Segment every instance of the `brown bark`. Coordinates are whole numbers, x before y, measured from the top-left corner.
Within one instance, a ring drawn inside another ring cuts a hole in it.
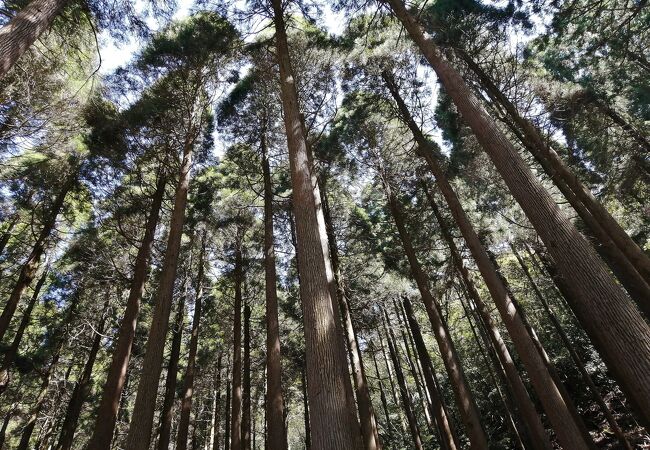
[[[611,410],[605,402],[591,376],[586,369],[585,365],[555,314],[533,278],[528,267],[517,250],[511,243],[510,247],[527,279],[534,291],[535,295],[542,305],[552,324],[568,351],[574,363],[578,369],[584,382],[588,386],[593,398],[601,409],[614,433],[624,449],[632,450],[631,446],[624,433],[615,419]]]
[[[183,389],[181,396],[181,403],[176,446],[176,450],[186,450],[187,444],[189,427],[193,398],[196,357],[198,346],[199,330],[202,311],[202,305],[204,274],[206,239],[206,232],[204,229],[201,240],[201,248],[198,263],[199,264],[196,284],[194,308],[188,358],[185,372]]]
[[[343,285],[337,245],[324,181],[323,183],[322,196],[322,207],[329,247],[329,252],[337,290],[337,296],[342,317],[352,369],[353,380],[355,389],[363,443],[363,447],[367,450],[381,450],[381,444],[379,440],[375,415],[367,383],[363,362],[350,312],[349,301]]]
[[[166,181],[163,176],[159,176],[154,194],[143,237],[136,257],[130,290],[123,318],[119,329],[117,341],[108,373],[97,414],[92,436],[88,447],[98,450],[109,450],[118,414],[121,395],[125,384],[128,368],[139,312],[141,299],[144,291],[152,248],[165,190]]]
[[[582,435],[579,421],[574,420],[561,393],[561,386],[554,381],[547,365],[537,350],[535,343],[528,332],[524,319],[516,308],[513,301],[481,242],[436,157],[433,146],[424,136],[412,118],[395,85],[389,74],[385,74],[384,78],[397,104],[403,119],[409,127],[418,145],[418,154],[425,159],[446,202],[474,258],[496,306],[517,350],[529,373],[531,381],[560,440],[565,446],[573,448],[588,448],[588,444]],[[527,423],[531,425],[531,433],[537,428],[536,434],[540,435],[539,427],[534,425],[534,418],[532,412]],[[513,375],[516,371],[510,362],[505,368]],[[521,399],[527,397],[521,391]]]
[[[438,207],[428,189],[424,186],[425,193],[440,227],[441,233],[449,248],[453,263],[463,279],[464,284],[485,326],[494,349],[504,370],[508,386],[513,395],[517,408],[526,427],[533,448],[542,449],[550,449],[551,445],[540,418],[521,378],[505,343],[487,308],[475,287],[463,262],[462,257],[453,239],[451,232],[445,222]]]
[[[394,405],[399,405],[399,396],[396,388],[393,374],[393,370],[386,352],[386,347],[383,341],[382,334],[378,332],[380,346],[387,371],[390,385],[391,387],[392,400]],[[402,416],[399,412],[398,416],[401,428],[401,431],[404,436],[407,432],[406,425]]]
[[[218,359],[214,392],[214,401],[212,419],[211,444],[208,448],[212,450],[219,450],[220,446],[220,433],[221,429],[220,425],[221,421],[220,413],[221,409],[221,376],[223,355],[220,351]]]
[[[226,385],[226,394],[224,424],[224,446],[225,450],[230,450],[231,448],[230,426],[231,418],[231,382],[228,377]]]
[[[373,347],[370,351],[373,360],[377,381],[379,386],[380,396],[385,418],[386,420],[384,428],[387,435],[392,436],[393,434],[392,430],[393,428],[390,417],[387,400],[385,393],[381,376],[375,353],[376,351]]]
[[[42,256],[44,254],[47,243],[55,227],[56,221],[64,205],[65,199],[76,183],[78,174],[74,173],[65,183],[56,197],[48,214],[42,225],[42,228],[27,259],[22,266],[17,280],[13,288],[9,298],[0,316],[0,341],[2,340],[9,326],[24,292],[30,285],[37,274]]]
[[[408,392],[403,372],[401,367],[398,350],[395,337],[393,332],[386,312],[384,310],[384,329],[388,343],[389,351],[398,383],[403,409],[406,415],[414,447],[418,450],[423,450],[419,429],[415,415],[411,406],[411,399]]]
[[[92,382],[91,378],[96,359],[99,352],[106,321],[108,317],[109,298],[105,303],[100,321],[97,327],[97,331],[93,331],[94,336],[86,362],[82,373],[79,379],[76,383],[69,401],[59,436],[59,440],[57,444],[54,448],[57,450],[68,450],[72,448],[74,436],[83,405],[90,393]]]
[[[267,338],[266,345],[266,364],[267,378],[266,415],[268,434],[268,445],[272,448],[281,450],[285,448],[285,435],[282,388],[281,381],[281,355],[277,289],[277,279],[275,253],[273,210],[273,190],[271,173],[265,137],[263,134],[261,142],[263,178],[264,182],[264,252]]]
[[[382,180],[390,211],[398,231],[399,236],[410,266],[412,275],[417,285],[425,305],[444,364],[452,385],[456,401],[468,436],[473,449],[486,449],[488,445],[486,436],[482,426],[479,412],[466,379],[446,323],[439,310],[439,306],[429,290],[428,279],[421,267],[412,244],[410,233],[407,231],[401,206],[389,183],[385,173],[380,169]]]
[[[435,71],[464,118],[489,156],[556,262],[559,272],[566,278],[572,280],[571,288],[575,301],[571,307],[588,333],[630,401],[634,403],[646,422],[650,422],[650,328],[630,300],[616,283],[594,250],[560,209],[492,119],[486,113],[459,74],[445,59],[431,39],[426,37],[422,28],[407,10],[401,0],[387,0],[398,17]],[[567,421],[560,425],[559,421],[555,428],[565,445],[570,448],[583,448],[570,435]]]
[[[165,342],[169,321],[170,312],[172,307],[174,284],[176,276],[182,234],[183,230],[189,185],[193,142],[188,138],[184,146],[183,155],[170,223],[168,240],[150,329],[136,399],[125,448],[129,450],[136,450],[148,447],[151,438],[158,384],[163,362]]]
[[[301,380],[304,415],[304,421],[305,443],[305,449],[307,450],[311,449],[311,430],[310,421],[309,406],[307,389],[306,372],[304,366],[301,371]]]
[[[413,312],[412,306],[408,297],[403,296],[403,304],[405,313],[414,342],[417,353],[421,363],[424,379],[431,398],[433,416],[435,417],[436,422],[441,439],[441,448],[449,450],[455,450],[461,448],[459,444],[457,435],[449,418],[441,395],[435,377],[432,363],[422,336],[420,328]]]
[[[47,278],[49,268],[46,267],[34,288],[34,291],[25,311],[23,312],[23,316],[10,347],[6,352],[0,370],[0,394],[2,394],[6,389],[10,381],[10,374],[11,366],[15,360],[23,337],[26,329],[30,322],[32,312],[38,300],[42,288]]]
[[[42,33],[49,29],[53,21],[67,3],[67,0],[33,0],[13,17],[11,20],[0,29],[0,78],[2,78],[13,66],[18,59],[23,55]]]
[[[323,239],[319,226],[309,158],[298,103],[298,98],[290,61],[281,0],[272,0],[276,36],[276,51],[280,72],[280,84],[289,154],[293,196],[293,208],[296,219],[297,251],[300,276],[300,296],[303,303],[307,374],[311,423],[311,437],[314,448],[320,450],[325,448],[347,450],[354,448],[355,436],[350,419],[345,393],[346,360],[341,360],[337,345],[340,340],[335,331],[335,323],[338,319],[333,308],[333,299],[330,294],[324,250],[322,245]]]
[[[242,388],[242,422],[241,426],[242,442],[242,450],[251,450],[251,374],[250,351],[250,320],[251,310],[247,301],[244,307],[243,322],[243,331],[244,335],[243,340],[243,366],[242,373],[243,377]]]
[[[174,405],[176,398],[176,394],[177,378],[185,317],[185,303],[187,296],[187,277],[185,280],[184,291],[178,304],[174,325],[172,332],[172,340],[165,382],[165,388],[161,413],[160,418],[158,443],[157,446],[158,450],[168,450],[170,444],[172,425]]]
[[[232,385],[230,429],[231,447],[232,450],[241,450],[242,446],[242,438],[241,434],[242,428],[242,351],[242,326],[241,322],[242,316],[242,291],[243,277],[242,244],[242,232],[238,228],[235,246],[235,263],[234,272],[235,294],[234,309],[233,332],[233,343]]]

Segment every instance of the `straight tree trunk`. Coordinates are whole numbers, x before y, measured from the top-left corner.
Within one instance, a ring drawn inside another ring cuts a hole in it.
[[[613,431],[623,448],[627,450],[633,450],[624,433],[615,419],[611,410],[605,402],[591,376],[586,369],[585,365],[562,326],[549,304],[537,285],[530,272],[528,267],[517,250],[511,243],[510,247],[527,279],[532,287],[535,294],[542,305],[550,320],[579,371],[583,380],[592,394],[592,397],[599,406]]]
[[[99,450],[109,450],[111,444],[119,409],[120,401],[125,384],[128,368],[140,307],[140,302],[144,292],[151,253],[165,190],[166,181],[163,176],[159,175],[144,233],[136,258],[129,294],[123,318],[119,329],[117,341],[102,394],[100,404],[96,414],[96,420],[88,448]]]
[[[342,314],[349,353],[353,371],[353,377],[355,389],[364,450],[381,450],[375,415],[367,383],[362,357],[351,316],[348,298],[344,288],[340,267],[337,244],[324,181],[321,192],[323,213],[328,240],[330,257],[334,276],[337,288],[337,296],[339,303],[339,308]]]
[[[229,378],[226,384],[226,392],[225,413],[224,420],[225,418],[224,429],[224,446],[225,450],[231,450],[231,444],[230,446],[231,438],[230,434],[231,410],[231,383]]]
[[[439,310],[439,306],[430,291],[427,277],[421,267],[414,250],[410,235],[406,228],[402,210],[398,200],[389,183],[386,174],[380,169],[383,184],[390,211],[398,231],[399,236],[410,266],[412,275],[415,280],[419,290],[432,326],[437,343],[454,391],[456,401],[472,447],[475,450],[488,448],[487,439],[481,424],[480,414],[466,379],[446,323]]]
[[[650,422],[650,326],[611,276],[594,250],[560,209],[492,119],[486,113],[459,74],[445,59],[432,40],[426,37],[422,28],[406,8],[402,0],[386,0],[435,71],[464,118],[489,156],[556,262],[562,276],[573,281],[570,286],[575,301],[571,307],[604,359],[629,400],[634,404],[646,423]],[[564,421],[563,428],[558,421],[556,431],[566,447],[578,449],[585,446],[570,435],[579,436]]]
[[[433,413],[441,438],[441,448],[449,450],[457,450],[461,448],[458,441],[457,435],[449,418],[433,372],[433,366],[421,333],[419,325],[413,312],[412,306],[408,297],[403,296],[403,304],[405,313],[422,367],[423,375],[431,398]]]
[[[230,426],[231,430],[231,450],[242,450],[242,354],[242,335],[242,325],[241,323],[243,270],[242,253],[242,234],[238,228],[235,246],[235,265],[234,272],[235,294],[233,332],[233,356],[232,375],[231,418]]]
[[[355,436],[346,405],[345,387],[346,363],[336,351],[339,339],[335,332],[335,314],[326,269],[326,256],[323,252],[321,231],[319,226],[312,182],[310,163],[298,103],[298,97],[290,61],[281,0],[272,0],[276,37],[276,50],[280,71],[280,84],[290,161],[294,212],[296,218],[297,252],[300,269],[300,295],[303,303],[307,374],[311,417],[311,438],[314,449],[349,450],[355,446]]]
[[[414,446],[416,450],[423,450],[419,429],[415,415],[411,406],[411,399],[408,392],[403,372],[401,366],[395,337],[393,332],[386,312],[384,310],[384,328],[386,333],[389,350],[398,383],[403,408],[407,418]]]
[[[158,450],[168,450],[170,445],[173,415],[174,405],[176,398],[176,394],[177,378],[180,356],[185,316],[185,303],[187,296],[187,276],[185,282],[184,291],[178,304],[174,326],[172,332],[172,340],[165,384],[164,398],[160,418],[158,444],[157,446]]]
[[[425,159],[446,202],[474,258],[496,306],[517,350],[529,373],[532,383],[557,434],[560,441],[568,448],[587,449],[590,445],[585,439],[581,431],[580,424],[575,419],[561,394],[561,387],[556,384],[546,364],[529,333],[524,319],[514,306],[514,302],[497,272],[486,251],[468,218],[456,194],[436,158],[434,147],[424,136],[412,117],[400,95],[390,74],[384,73],[384,78],[397,104],[403,119],[410,129],[418,145],[418,154]],[[514,393],[522,408],[527,408],[526,423],[530,428],[531,436],[544,436],[537,424],[532,410],[526,406],[526,396],[520,387]],[[504,368],[510,373],[509,378],[517,385],[513,364],[503,360]],[[496,338],[493,334],[494,327],[487,327],[492,340]],[[482,302],[476,304],[480,311]],[[498,352],[501,358],[505,356],[502,352]]]
[[[281,355],[277,289],[277,279],[274,243],[273,198],[273,190],[271,173],[265,137],[263,134],[261,142],[262,154],[262,164],[264,183],[264,251],[267,338],[266,345],[266,369],[267,377],[266,412],[268,435],[268,444],[272,449],[284,450],[286,441],[285,436],[282,387],[281,382]]]
[[[51,235],[55,227],[57,218],[63,208],[66,196],[72,189],[76,183],[78,174],[74,173],[65,183],[56,197],[33,247],[27,259],[22,266],[17,280],[13,288],[9,298],[0,316],[0,341],[3,339],[13,317],[24,292],[31,284],[37,274],[42,256],[44,254],[47,242]]]
[[[304,414],[304,420],[305,442],[305,450],[311,450],[311,432],[310,421],[309,406],[307,388],[306,371],[303,367],[301,371],[302,383],[302,391]]]
[[[389,381],[391,388],[392,399],[394,405],[399,405],[399,396],[396,389],[392,367],[389,361],[389,358],[386,352],[386,347],[383,341],[382,334],[378,332],[380,346],[381,348],[385,366],[387,370]],[[398,411],[399,422],[400,420],[401,431],[403,435],[406,435],[407,431],[405,422],[401,414]]]
[[[251,310],[247,301],[244,307],[244,322],[243,331],[244,335],[243,350],[243,369],[242,373],[243,377],[242,387],[242,428],[241,432],[242,436],[242,450],[251,450],[251,374],[250,351],[250,320]]]
[[[59,436],[59,440],[54,450],[67,450],[71,449],[74,442],[74,437],[83,406],[90,392],[92,385],[92,374],[96,359],[99,352],[108,314],[109,299],[107,298],[103,310],[101,319],[97,327],[97,331],[93,333],[94,335],[93,341],[82,373],[74,388],[68,405]]]
[[[373,361],[377,380],[379,386],[380,396],[381,401],[386,421],[385,424],[385,434],[392,438],[393,432],[392,431],[393,427],[391,423],[390,415],[388,407],[387,397],[386,397],[381,376],[374,349],[370,350]],[[392,439],[387,440],[392,441]]]
[[[5,353],[0,371],[0,394],[4,393],[10,381],[10,373],[11,367],[15,360],[16,356],[26,329],[30,322],[32,312],[38,300],[42,288],[47,278],[49,268],[46,267],[34,288],[34,291],[25,311],[10,347]]]
[[[176,190],[163,266],[150,329],[135,404],[127,438],[126,450],[137,450],[148,447],[151,439],[158,384],[162,367],[165,343],[173,297],[174,284],[176,277],[180,247],[183,230],[189,185],[193,142],[188,138],[184,144],[183,155],[178,183]]]
[[[181,398],[181,404],[179,422],[177,433],[177,437],[176,450],[186,450],[193,397],[196,357],[198,346],[199,330],[202,311],[202,305],[204,274],[206,239],[206,232],[204,229],[201,241],[201,247],[198,264],[199,264],[196,285],[194,310],[190,340],[190,345]]]
[[[437,221],[440,227],[441,233],[450,250],[452,261],[460,274],[471,298],[485,326],[492,345],[506,376],[507,385],[512,393],[518,411],[525,425],[533,448],[541,450],[551,450],[551,445],[540,418],[522,380],[506,345],[487,307],[483,302],[469,275],[469,271],[464,264],[460,253],[454,241],[451,233],[433,197],[425,184],[424,190]]]
[[[209,450],[219,450],[220,444],[220,434],[221,426],[220,428],[221,419],[220,421],[221,399],[221,376],[223,355],[220,350],[217,362],[217,367],[214,392],[214,399],[212,419],[212,426]]]
[[[7,23],[0,30],[0,80],[11,69],[16,62],[42,34],[44,32],[49,29],[53,21],[67,3],[67,0],[32,0]]]

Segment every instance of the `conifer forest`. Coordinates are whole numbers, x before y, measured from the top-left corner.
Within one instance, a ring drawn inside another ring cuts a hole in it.
[[[3,0],[0,4],[0,450],[623,450],[650,449],[650,2],[643,0]]]

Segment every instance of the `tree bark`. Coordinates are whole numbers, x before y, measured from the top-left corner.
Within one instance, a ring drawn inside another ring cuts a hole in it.
[[[411,407],[411,399],[408,392],[403,372],[401,366],[395,337],[393,332],[386,312],[384,310],[384,329],[386,333],[390,356],[394,366],[399,388],[403,408],[405,412],[413,441],[413,444],[416,450],[423,450],[419,429],[415,415]]]
[[[393,192],[385,173],[380,169],[383,184],[390,211],[398,231],[399,236],[410,266],[412,275],[417,285],[425,305],[444,364],[452,384],[457,405],[473,449],[488,449],[487,439],[481,424],[480,414],[468,385],[461,365],[447,326],[439,310],[439,306],[430,291],[427,277],[421,267],[412,244],[410,235],[406,228],[405,221],[401,207],[397,198]]]
[[[176,277],[180,247],[183,230],[189,185],[193,142],[188,138],[184,144],[183,155],[170,223],[168,240],[150,329],[135,404],[127,438],[126,450],[137,450],[148,447],[151,439],[158,384],[162,367],[165,343],[173,297],[174,284]]]
[[[221,391],[221,374],[223,354],[220,352],[218,357],[216,377],[214,393],[215,398],[214,403],[212,421],[211,444],[208,448],[211,450],[219,450],[220,444],[220,429]]]
[[[185,304],[187,296],[187,286],[185,283],[184,291],[178,304],[174,326],[172,332],[172,340],[165,384],[164,396],[160,418],[158,443],[157,446],[158,450],[168,450],[170,445],[173,415],[174,405],[176,398],[177,377],[180,357],[185,316]],[[187,277],[184,282],[187,283]]]
[[[244,322],[243,331],[244,335],[243,350],[243,355],[242,410],[242,422],[241,426],[242,442],[242,450],[251,450],[251,374],[250,351],[250,320],[251,310],[247,301],[244,307]]]
[[[298,262],[300,266],[300,295],[303,303],[307,374],[309,381],[308,387],[311,418],[312,443],[315,449],[348,450],[355,447],[355,436],[346,405],[345,386],[346,362],[336,350],[339,339],[335,332],[335,322],[338,318],[334,314],[332,298],[330,294],[321,234],[319,226],[311,176],[311,170],[299,108],[298,98],[290,61],[281,0],[272,0],[276,35],[276,50],[280,71],[280,84],[289,154],[293,195],[293,206],[296,224]]]
[[[230,426],[231,432],[231,450],[241,450],[242,446],[242,362],[241,356],[242,336],[242,326],[241,322],[242,308],[242,291],[243,277],[242,244],[243,234],[238,228],[235,246],[235,263],[234,272],[235,294],[234,310],[233,331],[233,356],[232,375],[231,418]]]
[[[27,327],[30,323],[32,311],[36,304],[40,295],[40,292],[47,278],[49,268],[46,267],[34,288],[34,291],[25,311],[22,318],[11,345],[5,354],[0,371],[0,394],[4,393],[10,382],[10,373],[11,367],[15,359],[18,354],[18,350]]]
[[[393,427],[391,422],[387,399],[384,389],[383,384],[376,357],[374,347],[370,352],[373,360],[376,376],[379,387],[380,394],[380,398],[382,405],[386,421],[385,424],[385,434],[392,438],[393,432],[392,431]],[[387,440],[392,441],[392,439]]]
[[[55,227],[57,218],[63,208],[66,196],[72,189],[76,183],[77,179],[77,172],[67,180],[54,200],[52,207],[44,222],[40,233],[27,259],[22,266],[17,281],[13,288],[9,298],[0,316],[0,341],[3,339],[13,317],[24,292],[30,285],[34,279],[39,268],[41,259],[44,253],[47,242]]]
[[[201,240],[201,248],[198,263],[199,264],[196,285],[194,309],[188,358],[185,372],[183,390],[182,389],[180,414],[177,435],[176,450],[186,450],[187,444],[189,427],[193,398],[196,357],[198,346],[199,330],[202,311],[202,305],[204,274],[206,239],[206,232],[204,229]]]
[[[42,34],[44,32],[49,29],[53,21],[67,3],[67,0],[33,0],[13,17],[11,20],[0,29],[0,80],[11,69],[16,62]]]
[[[231,438],[230,434],[231,410],[231,384],[230,379],[227,379],[226,388],[226,394],[224,424],[224,446],[225,450],[231,450],[231,444],[230,446]]]
[[[266,329],[267,333],[266,348],[266,369],[267,375],[266,414],[268,434],[268,444],[272,449],[284,450],[286,441],[285,436],[282,387],[281,382],[281,355],[277,287],[277,279],[275,253],[273,210],[273,190],[270,166],[265,136],[262,135],[261,145],[262,153],[262,164],[264,184],[264,256],[265,278],[266,312]]]
[[[413,312],[412,306],[408,297],[403,296],[403,304],[405,312],[418,355],[421,362],[424,379],[429,392],[432,404],[433,413],[441,438],[441,448],[449,450],[456,450],[461,448],[459,444],[457,435],[449,418],[433,372],[433,366],[421,333],[421,331]]]
[[[560,209],[492,119],[486,113],[459,74],[445,59],[433,42],[426,37],[422,28],[408,11],[401,0],[387,0],[398,18],[438,75],[462,115],[493,162],[515,198],[524,211],[556,262],[559,271],[565,278],[573,280],[570,288],[576,301],[571,307],[591,338],[630,401],[634,403],[646,422],[650,422],[650,328],[630,300],[616,283],[594,250]],[[582,448],[584,444],[573,444],[574,440],[569,435],[561,439],[568,448]],[[559,422],[555,431],[566,436],[568,430],[565,422],[561,430]]]
[[[98,450],[109,450],[118,414],[120,401],[125,384],[128,368],[140,307],[140,302],[144,292],[151,253],[165,190],[166,182],[165,178],[159,175],[144,233],[136,258],[129,294],[123,318],[121,323],[115,348],[104,386],[89,447]]]
[[[312,446],[311,443],[311,435],[310,418],[308,396],[307,390],[306,371],[304,366],[301,371],[301,381],[303,402],[304,416],[305,447],[306,450],[310,450]]]

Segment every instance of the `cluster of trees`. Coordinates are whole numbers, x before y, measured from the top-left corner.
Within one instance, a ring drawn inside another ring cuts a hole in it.
[[[537,0],[529,2],[342,0],[326,6],[317,1],[258,0],[197,6],[187,18],[172,20],[172,3],[35,0],[5,3],[0,24],[0,295],[0,449],[365,449],[634,449],[650,445],[650,308],[650,8],[645,0]],[[103,77],[99,32],[142,43],[132,61]],[[325,6],[347,19],[341,33],[333,34],[320,22]],[[151,17],[162,25],[150,31]]]

